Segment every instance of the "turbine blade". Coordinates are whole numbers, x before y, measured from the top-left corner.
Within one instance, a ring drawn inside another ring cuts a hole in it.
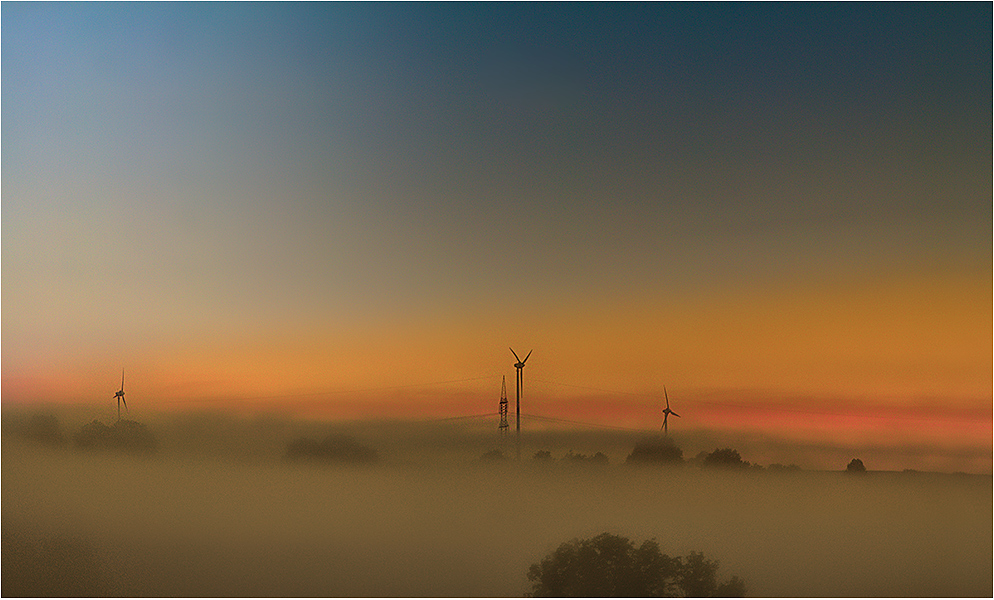
[[[521,361],[523,365],[526,361],[527,361],[531,354],[533,350],[530,350],[523,361]]]
[[[666,400],[666,406],[668,410],[669,408],[669,404],[667,390],[666,392],[666,388],[664,385],[664,396]]]
[[[515,356],[516,360],[518,360],[518,362],[521,362],[520,358],[517,355],[513,350],[514,349],[509,348],[514,356]]]
[[[123,395],[119,398],[121,398],[121,402],[123,402],[125,409],[129,408],[127,406],[126,400],[125,400]]]
[[[122,380],[121,389],[123,392],[124,387],[125,373],[123,367],[122,370]]]
[[[671,414],[676,417],[680,417],[680,415],[676,413],[671,411],[670,414]]]

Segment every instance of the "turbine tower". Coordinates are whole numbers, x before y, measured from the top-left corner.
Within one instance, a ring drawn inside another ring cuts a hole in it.
[[[114,397],[117,401],[118,421],[122,420],[120,414],[121,408],[121,404],[123,401],[125,409],[127,409],[127,405],[125,400],[124,383],[124,370],[122,367],[122,378],[121,389],[115,393]]]
[[[523,361],[513,350],[509,348],[518,361],[514,365],[516,369],[516,425],[517,447],[517,458],[520,462],[520,453],[521,449],[520,438],[520,398],[522,390],[523,380],[523,369],[532,351],[530,350]]]
[[[672,414],[672,415],[676,417],[680,417],[681,416],[671,410],[669,405],[668,396],[664,385],[664,394],[666,401],[666,407],[663,411],[664,417],[663,423],[661,428],[664,430],[664,435],[668,435],[668,416]]]
[[[509,425],[507,421],[508,405],[508,401],[506,393],[506,382],[504,377],[502,377],[502,385],[501,394],[499,402],[499,413],[500,419],[499,426],[499,430],[502,435],[506,435],[509,428]]]

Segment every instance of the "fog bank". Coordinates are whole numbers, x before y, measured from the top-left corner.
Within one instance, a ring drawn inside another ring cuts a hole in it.
[[[155,430],[162,444],[157,455],[137,456],[28,443],[5,431],[2,456],[4,596],[34,571],[45,572],[68,560],[86,570],[95,589],[133,596],[521,596],[527,589],[526,569],[562,542],[607,531],[639,541],[653,536],[670,556],[698,550],[721,563],[720,577],[741,576],[750,596],[990,596],[992,592],[992,481],[990,476],[872,472],[860,477],[838,472],[713,471],[696,468],[633,468],[614,450],[607,465],[564,463],[558,447],[551,446],[553,462],[478,461],[493,438],[477,441],[471,429],[437,424],[420,449],[397,429],[385,426],[379,435],[350,432],[386,458],[371,466],[337,466],[286,463],[280,459],[287,443],[297,436],[325,434],[327,426],[305,431],[272,421],[256,421],[254,437],[224,420],[191,422]],[[573,452],[588,452],[611,435],[577,444]],[[177,434],[185,427],[189,437],[180,444]],[[194,435],[195,425],[211,435]]]

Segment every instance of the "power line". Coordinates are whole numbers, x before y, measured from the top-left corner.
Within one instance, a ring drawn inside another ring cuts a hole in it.
[[[588,386],[583,386],[536,378],[533,378],[534,381],[550,384],[581,389],[604,392],[607,393],[628,395],[638,397],[653,397],[653,394],[643,393],[639,393],[616,390],[611,390]]]
[[[643,428],[636,428],[601,424],[578,421],[530,414],[522,414],[523,417],[550,422],[578,425],[608,429],[645,432],[649,430]]]
[[[487,380],[496,380],[501,375],[487,375],[477,377],[410,384],[349,389],[345,390],[332,390],[247,397],[224,397],[173,399],[159,400],[165,403],[194,403],[267,400],[326,396],[403,389],[424,388],[436,386]],[[720,402],[695,398],[691,398],[686,401],[694,405],[716,406],[748,411],[768,411],[774,413],[791,413],[798,414],[879,419],[926,420],[924,416],[903,414],[872,414],[827,410],[797,408],[781,405],[748,404],[729,402]],[[536,382],[573,388],[644,398],[653,398],[654,394],[632,392],[572,384],[533,377]],[[638,429],[568,420],[542,416],[522,414],[524,417],[556,422],[613,429],[634,430]],[[498,416],[498,412],[485,414],[451,417],[422,421],[429,422]],[[931,415],[927,420],[956,421],[956,417],[950,417]]]
[[[431,423],[449,421],[466,420],[482,418],[492,418],[499,415],[496,413],[485,413],[487,414],[468,415],[464,416],[450,417],[431,419],[425,419],[417,421],[419,423]]]
[[[309,392],[282,394],[265,396],[241,397],[180,399],[164,400],[164,402],[175,403],[185,403],[219,401],[237,400],[248,401],[307,397],[357,393],[426,387],[491,379],[496,379],[500,375],[490,375],[471,378],[391,386],[386,386],[340,390],[327,390],[315,392]]]

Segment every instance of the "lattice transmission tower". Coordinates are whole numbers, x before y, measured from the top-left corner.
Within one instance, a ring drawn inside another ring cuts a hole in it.
[[[499,404],[499,412],[500,420],[498,428],[501,434],[503,435],[507,433],[509,429],[509,425],[507,420],[508,408],[508,401],[506,391],[505,377],[502,377],[502,386]]]

